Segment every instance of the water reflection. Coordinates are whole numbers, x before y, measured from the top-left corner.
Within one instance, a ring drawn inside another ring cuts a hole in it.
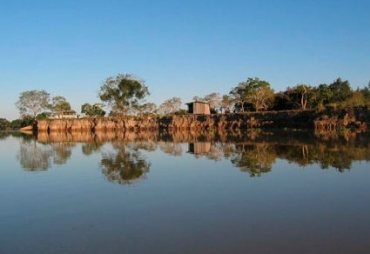
[[[263,132],[259,131],[251,132],[220,133],[194,132],[169,132],[159,133],[155,132],[125,133],[41,133],[36,137],[28,136],[21,139],[18,158],[22,168],[32,171],[49,169],[54,164],[65,164],[73,155],[73,151],[77,143],[81,143],[82,154],[86,156],[93,154],[102,154],[101,164],[102,172],[109,181],[121,184],[129,184],[145,178],[150,169],[151,163],[142,155],[141,151],[154,152],[161,152],[170,156],[182,156],[184,152],[184,144],[188,144],[186,153],[198,158],[203,157],[214,161],[227,160],[242,172],[247,172],[251,177],[260,176],[271,171],[277,159],[285,160],[303,167],[317,163],[323,169],[335,168],[339,172],[350,170],[354,161],[369,161],[370,157],[369,133],[337,133],[293,132],[289,131],[281,132]],[[114,151],[102,152],[102,147],[108,143],[112,145]]]
[[[141,154],[139,149],[143,149],[144,147],[139,144],[141,143],[128,145],[118,142],[114,142],[113,146],[116,151],[108,153],[103,153],[101,162],[102,172],[106,177],[109,181],[114,182],[121,184],[130,184],[135,182],[141,179],[145,178],[145,174],[149,172],[150,167],[150,163],[145,160]]]
[[[263,173],[267,173],[271,171],[274,162],[277,157],[274,151],[274,146],[266,143],[258,144],[252,144],[254,145],[246,144],[241,144],[236,146],[236,152],[232,154],[230,159],[232,164],[237,167],[243,172],[248,172],[251,177],[257,176],[261,176]]]
[[[82,153],[87,156],[88,156],[94,153],[98,153],[100,152],[102,147],[105,144],[103,143],[87,142],[82,144]]]
[[[26,170],[33,171],[41,171],[46,170],[51,167],[51,157],[53,153],[53,150],[51,146],[46,146],[37,142],[34,140],[28,140],[24,139],[20,144],[20,149],[17,157],[19,160],[21,167]]]

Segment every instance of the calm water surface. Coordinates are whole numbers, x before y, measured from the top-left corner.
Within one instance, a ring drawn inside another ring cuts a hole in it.
[[[36,138],[18,134],[0,133],[0,253],[370,253],[370,147],[368,134],[334,135],[315,135],[308,133],[259,134],[227,136],[184,134],[166,134],[130,135],[106,134],[102,136],[80,134],[40,135]]]

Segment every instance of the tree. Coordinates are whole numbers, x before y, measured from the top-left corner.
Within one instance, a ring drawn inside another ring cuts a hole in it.
[[[203,101],[203,98],[198,96],[194,96],[193,99],[193,101],[199,102],[197,101]]]
[[[325,105],[329,103],[331,99],[332,95],[332,92],[327,84],[320,84],[319,86],[312,89],[313,95],[313,100],[317,109],[323,109]]]
[[[37,114],[41,112],[43,110],[48,108],[49,106],[50,94],[43,90],[30,90],[32,91],[27,91],[20,93],[19,100],[15,103],[18,108],[21,116],[26,116],[24,115],[31,114],[35,120],[37,115]]]
[[[182,103],[181,99],[177,97],[173,97],[163,102],[159,107],[159,112],[163,114],[167,114],[174,113],[179,110],[180,110]]]
[[[221,108],[220,106],[221,114],[224,109],[225,113],[229,113],[231,112],[231,108],[233,104],[233,102],[232,98],[228,95],[223,95],[221,102]]]
[[[10,122],[4,118],[0,118],[0,130],[7,130],[5,129],[9,126]]]
[[[295,107],[294,103],[292,101],[291,96],[290,98],[287,94],[287,91],[283,92],[279,92],[275,94],[274,103],[272,109],[273,110],[287,110],[294,109]]]
[[[270,106],[272,105],[274,96],[274,91],[270,88],[270,84],[267,81],[261,80],[258,78],[248,78],[247,81],[240,82],[237,87],[233,88],[230,93],[234,98],[236,103],[241,104],[241,110],[244,111],[244,105],[247,103],[251,103],[256,111],[262,110],[266,110]]]
[[[347,81],[342,81],[341,78],[339,78],[329,85],[329,89],[330,89],[332,94],[330,103],[331,102],[333,103],[340,102],[338,103],[343,102],[351,96],[352,91],[350,85],[350,83],[346,80]]]
[[[359,90],[363,95],[365,99],[365,100],[369,106],[370,100],[370,81],[368,85],[368,86],[363,88]]]
[[[56,96],[52,98],[52,102],[51,109],[54,113],[57,113],[63,115],[66,111],[70,111],[71,109],[70,103],[68,102],[67,101],[65,97],[61,96]]]
[[[149,102],[144,104],[140,107],[140,113],[146,115],[148,115],[155,114],[157,109],[157,105],[154,103]]]
[[[219,93],[212,93],[208,95],[207,94],[204,98],[204,101],[209,103],[211,111],[216,112],[219,110],[217,109],[221,109],[221,105],[222,99]]]
[[[311,87],[305,84],[299,84],[294,87],[290,88],[288,87],[287,91],[286,92],[287,96],[289,97],[291,102],[294,104],[294,108],[299,108],[303,110],[306,110],[310,98],[311,92]]]
[[[343,104],[343,106],[350,107],[357,107],[366,106],[368,105],[368,101],[363,93],[358,89],[357,91],[353,91],[351,95]]]
[[[240,105],[242,113],[243,111],[244,113],[244,105],[246,101],[248,92],[247,85],[245,82],[241,82],[234,88],[230,91],[230,97],[233,102],[234,100],[234,104],[235,106]]]
[[[99,96],[101,100],[108,103],[111,107],[113,115],[126,115],[130,108],[137,107],[142,99],[146,96],[150,94],[148,89],[145,85],[145,83],[143,80],[139,80],[135,78],[129,74],[119,74],[115,77],[110,77],[106,79],[104,83],[100,89]]]
[[[103,116],[107,113],[102,109],[101,104],[102,103],[96,103],[92,105],[88,103],[86,103],[81,106],[81,113],[82,113],[88,116]]]

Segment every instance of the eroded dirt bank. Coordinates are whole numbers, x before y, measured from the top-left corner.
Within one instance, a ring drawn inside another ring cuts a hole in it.
[[[367,108],[349,108],[351,109],[333,110],[327,110],[322,112],[308,111],[285,111],[263,112],[255,112],[228,114],[202,115],[177,115],[159,118],[151,117],[93,118],[64,119],[44,120],[39,120],[35,126],[35,131],[42,132],[93,132],[120,131],[163,130],[169,129],[174,130],[229,130],[252,129],[260,128],[264,129],[271,128],[288,128],[305,129],[328,130],[333,130],[345,128],[358,129],[369,129],[370,125],[370,110]]]

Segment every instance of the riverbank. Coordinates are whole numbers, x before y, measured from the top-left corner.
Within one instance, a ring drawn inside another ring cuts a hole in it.
[[[370,110],[367,108],[349,108],[338,110],[327,110],[319,112],[310,110],[302,111],[283,111],[253,112],[226,114],[200,115],[178,115],[162,117],[114,117],[85,118],[69,119],[58,119],[38,120],[34,127],[34,131],[41,132],[81,132],[132,131],[164,130],[168,129],[175,130],[232,130],[255,129],[283,128],[302,129],[330,130],[351,129],[360,129],[365,130],[370,128]]]

